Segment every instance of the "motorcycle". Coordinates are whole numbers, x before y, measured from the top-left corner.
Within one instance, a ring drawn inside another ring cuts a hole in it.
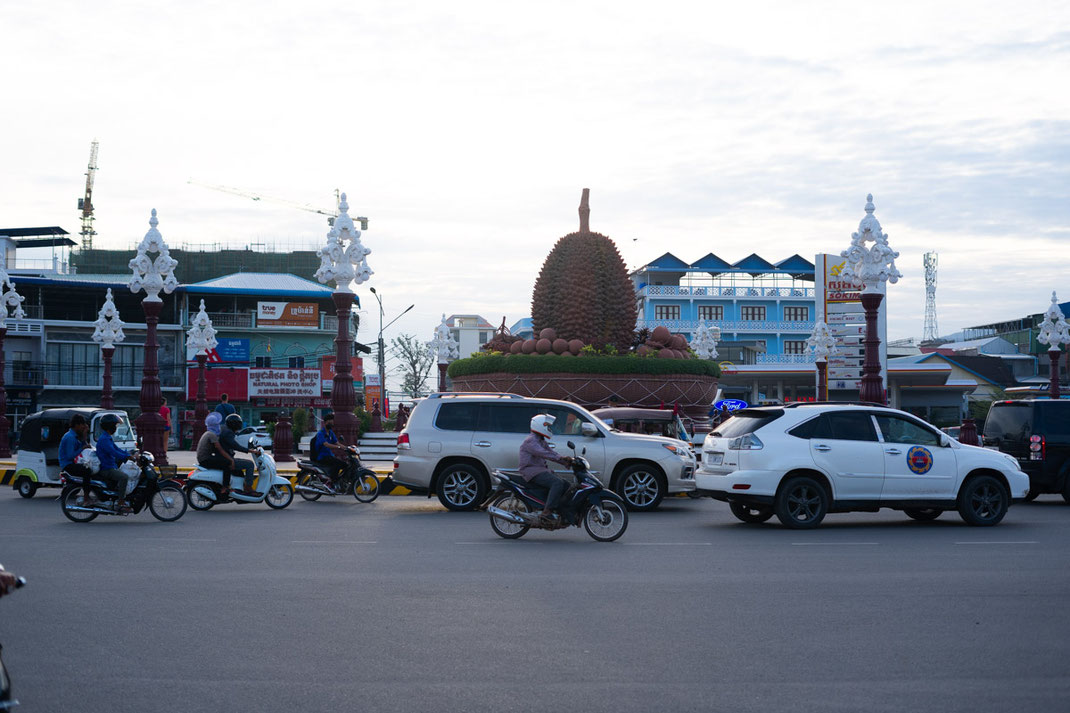
[[[296,490],[305,500],[315,501],[324,495],[333,497],[351,493],[359,502],[370,503],[379,496],[379,480],[373,471],[363,466],[360,460],[360,451],[354,446],[346,446],[345,456],[346,460],[345,465],[332,480],[319,464],[312,461],[303,460],[298,462],[299,470],[296,483]]]
[[[157,519],[164,522],[177,521],[187,510],[187,500],[180,483],[171,479],[162,479],[154,464],[154,456],[146,451],[136,451],[129,461],[138,468],[139,476],[132,490],[125,494],[129,507],[118,508],[104,503],[116,500],[121,494],[109,483],[95,479],[90,474],[90,482],[87,489],[83,477],[66,472],[61,473],[62,491],[60,499],[63,515],[75,522],[90,522],[100,515],[121,516],[138,513],[147,505],[150,512]]]
[[[0,647],[0,711],[6,711],[12,709],[19,704],[18,700],[12,698],[11,683],[2,656],[2,647]],[[15,584],[16,589],[23,587],[27,583],[24,577],[18,577]],[[0,572],[4,569],[0,564]]]
[[[590,470],[590,464],[584,457],[586,448],[576,457],[574,443],[570,441],[566,444],[574,452],[572,468],[576,481],[561,497],[561,503],[552,514],[551,523],[545,523],[539,516],[545,504],[548,491],[525,481],[518,471],[494,470],[493,477],[496,487],[480,508],[489,512],[491,528],[500,536],[507,539],[519,539],[532,528],[558,530],[582,523],[588,534],[597,541],[608,542],[618,539],[626,530],[628,523],[628,513],[622,498],[611,490],[606,489]]]
[[[257,474],[255,485],[256,495],[247,495],[237,490],[232,490],[227,494],[222,494],[224,473],[221,469],[206,468],[199,466],[188,474],[186,482],[186,493],[191,507],[196,510],[207,511],[216,505],[230,502],[241,504],[266,503],[271,509],[283,509],[290,505],[294,496],[294,489],[289,480],[278,475],[275,461],[271,455],[251,439],[250,444],[250,452],[253,456]],[[241,477],[235,473],[232,479],[232,486],[242,483]]]

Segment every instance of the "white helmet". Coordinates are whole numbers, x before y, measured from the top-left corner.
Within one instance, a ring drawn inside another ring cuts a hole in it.
[[[530,421],[530,430],[535,433],[550,439],[552,433],[551,429],[556,419],[554,416],[547,414],[538,414]]]

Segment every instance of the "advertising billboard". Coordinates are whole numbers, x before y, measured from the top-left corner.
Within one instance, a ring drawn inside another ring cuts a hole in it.
[[[221,363],[225,362],[247,364],[249,360],[250,350],[250,339],[243,339],[221,338],[218,342],[217,347],[207,351],[207,363]],[[196,354],[187,342],[187,361],[196,362]]]
[[[250,368],[248,379],[248,396],[252,398],[314,398],[322,395],[319,369]]]
[[[817,282],[816,301],[817,318],[825,321],[837,342],[828,361],[827,384],[829,390],[857,390],[861,379],[864,347],[860,340],[865,334],[865,315],[859,286],[843,278],[842,273],[846,260],[840,256],[828,254],[817,254],[815,258],[815,274]],[[878,336],[880,340],[880,359],[882,366],[882,379],[887,389],[887,375],[884,366],[887,362],[886,343],[887,319],[886,315],[887,297],[881,303],[878,314]],[[880,290],[886,294],[883,282]]]
[[[239,402],[248,400],[248,369],[243,367],[230,367],[214,368],[208,367],[205,372],[206,380],[206,397],[209,402],[217,402],[221,394],[226,393],[231,401]],[[187,400],[194,401],[197,396],[197,382],[199,369],[195,367],[190,367],[187,374]]]
[[[336,362],[336,357],[332,356],[324,356],[320,358],[320,370],[323,390],[331,390],[335,373],[334,367]],[[363,359],[359,357],[351,357],[351,375],[355,383],[359,384],[364,381],[363,364]]]
[[[257,302],[257,326],[270,327],[300,327],[317,329],[319,325],[319,306],[315,303],[269,302]]]

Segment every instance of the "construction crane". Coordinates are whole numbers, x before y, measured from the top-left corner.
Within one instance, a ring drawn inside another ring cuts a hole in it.
[[[98,141],[94,140],[91,144],[91,151],[86,176],[85,197],[78,199],[78,209],[82,211],[81,220],[81,249],[84,251],[93,249],[93,237],[98,233],[93,229],[94,211],[92,200],[92,195],[95,173],[97,169]]]
[[[207,183],[191,178],[186,183],[247,198],[256,201],[266,201],[286,205],[298,209],[327,216],[328,225],[333,226],[335,218],[340,214],[341,192],[336,188],[334,192],[336,206],[334,211],[323,210],[312,205],[297,202],[243,190],[231,187]],[[369,219],[365,217],[357,217],[353,219],[359,222],[362,230],[368,230]]]

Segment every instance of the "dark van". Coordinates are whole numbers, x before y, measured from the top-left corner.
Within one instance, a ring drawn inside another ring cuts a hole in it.
[[[1070,399],[1025,399],[996,402],[992,404],[984,427],[983,445],[995,448],[1016,458],[1022,470],[1028,474],[1030,480],[1029,501],[1042,493],[1059,493],[1070,504]]]

